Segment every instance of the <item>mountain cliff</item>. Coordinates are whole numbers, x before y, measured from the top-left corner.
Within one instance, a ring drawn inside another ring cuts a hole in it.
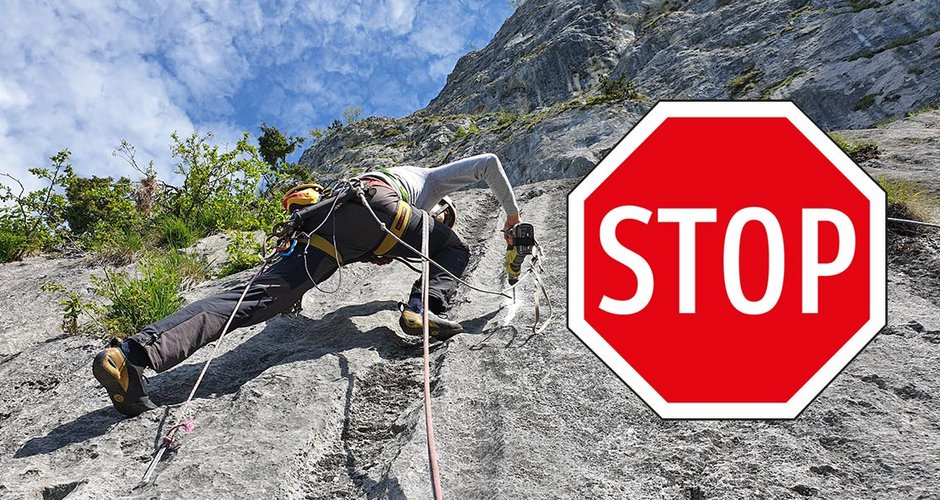
[[[453,313],[470,331],[434,348],[431,357],[435,428],[446,498],[660,498],[665,499],[936,498],[940,475],[940,378],[940,238],[930,233],[891,232],[888,240],[889,324],[800,417],[792,421],[662,421],[566,329],[566,193],[658,98],[792,98],[820,123],[850,138],[877,143],[881,154],[862,163],[870,173],[914,180],[930,193],[940,194],[940,110],[903,117],[938,98],[938,9],[929,1],[734,2],[530,1],[522,5],[486,48],[462,58],[441,94],[429,107],[403,119],[372,118],[334,129],[303,156],[329,176],[400,162],[431,166],[472,153],[493,151],[503,158],[515,183],[534,182],[516,189],[525,217],[535,225],[546,254],[544,277],[556,314],[547,331],[533,336],[533,285],[526,282],[515,302],[462,289]],[[82,288],[103,271],[94,257],[32,258],[0,267],[0,498],[429,498],[421,390],[421,348],[398,332],[396,302],[406,295],[415,274],[402,265],[346,267],[337,294],[308,293],[301,313],[232,332],[195,397],[196,428],[157,468],[152,485],[137,485],[172,412],[186,396],[209,352],[203,350],[178,367],[150,378],[151,396],[162,408],[129,420],[120,417],[90,374],[91,357],[105,344],[101,338],[62,335],[60,307],[41,285],[50,281]],[[470,189],[456,194],[460,217],[457,228],[472,250],[466,279],[478,286],[499,287],[505,246],[499,234],[498,203],[486,189]],[[190,301],[244,282],[253,271],[199,284],[185,295]],[[218,251],[225,241],[203,241],[200,252]]]
[[[656,101],[667,99],[792,99],[824,130],[871,127],[940,102],[940,11],[933,0],[838,0],[828,1],[776,0],[743,3],[724,0],[606,1],[529,1],[522,5],[485,48],[461,57],[440,94],[424,109],[402,119],[372,118],[332,129],[325,138],[305,152],[301,161],[322,172],[338,174],[403,163],[432,166],[484,150],[498,154],[506,163],[510,179],[517,183],[585,175]]]

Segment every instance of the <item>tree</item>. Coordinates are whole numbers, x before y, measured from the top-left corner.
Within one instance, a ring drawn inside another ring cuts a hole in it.
[[[361,115],[362,109],[358,106],[346,106],[343,112],[344,119],[345,119],[347,124],[351,124],[359,121]]]
[[[260,127],[262,134],[258,139],[260,154],[263,160],[274,169],[277,169],[279,164],[285,162],[287,157],[295,151],[297,147],[301,146],[305,141],[304,137],[290,135],[286,136],[276,127],[263,123]]]

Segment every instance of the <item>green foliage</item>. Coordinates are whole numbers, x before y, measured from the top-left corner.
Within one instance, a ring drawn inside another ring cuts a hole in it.
[[[6,229],[0,229],[0,262],[9,262],[18,258],[27,248],[26,243],[26,239],[21,235]]]
[[[518,116],[515,114],[504,112],[500,112],[497,116],[497,128],[506,128],[514,123],[518,120]]]
[[[905,117],[911,118],[924,113],[937,110],[940,110],[940,101],[935,102],[916,110],[908,112]]]
[[[887,197],[887,217],[919,221],[927,221],[929,212],[923,197],[924,192],[914,183],[904,180],[895,180],[881,177],[876,181],[885,190]]]
[[[874,95],[864,95],[859,101],[853,108],[854,111],[862,111],[866,110],[872,106],[875,102],[876,96]]]
[[[876,144],[872,142],[862,141],[852,141],[840,134],[834,132],[828,134],[833,141],[847,154],[856,162],[877,158],[880,154],[880,150]]]
[[[454,135],[454,139],[460,139],[472,135],[477,135],[480,131],[479,127],[472,121],[470,125],[467,129],[461,126],[456,130]]]
[[[170,215],[158,221],[157,229],[159,232],[161,242],[174,249],[180,249],[185,248],[191,245],[200,237],[204,236],[204,232],[200,228],[196,228],[178,216]]]
[[[756,87],[756,86],[763,76],[762,72],[756,69],[754,63],[748,63],[740,75],[732,79],[728,84],[728,92],[730,97],[735,98]]]
[[[84,178],[76,176],[72,166],[67,166],[62,180],[65,190],[66,203],[63,210],[63,217],[73,235],[80,236],[99,227],[101,222],[110,227],[128,228],[138,226],[140,221],[135,199],[136,191],[128,178],[122,177],[116,181],[111,177],[98,177]]]
[[[388,127],[381,132],[378,136],[381,139],[385,139],[393,137],[400,135],[404,133],[400,128],[394,127]]]
[[[202,227],[210,231],[230,229],[256,229],[268,226],[271,221],[267,218],[277,211],[278,202],[273,196],[259,197],[259,187],[263,176],[277,178],[278,174],[270,166],[260,159],[258,150],[249,144],[247,132],[232,150],[223,150],[218,146],[209,143],[211,134],[201,136],[194,134],[183,140],[174,132],[172,153],[179,159],[175,172],[184,179],[183,185],[173,189],[168,197],[166,209],[167,213],[180,218],[197,227]]]
[[[259,151],[262,158],[271,168],[277,169],[279,165],[286,162],[286,158],[305,142],[305,138],[297,136],[286,136],[277,128],[263,123],[260,127],[262,134],[258,139],[259,147]]]
[[[234,231],[230,233],[230,241],[226,248],[229,258],[220,271],[220,276],[225,276],[254,267],[262,262],[260,255],[262,251],[261,246],[256,240],[252,232]]]
[[[95,252],[98,260],[104,263],[122,266],[132,262],[145,251],[148,241],[144,234],[135,229],[119,230],[101,228],[100,230],[92,231],[82,240],[85,247]]]
[[[65,196],[55,191],[63,188],[63,173],[69,165],[67,162],[70,155],[69,150],[63,150],[49,158],[53,162],[52,169],[44,168],[30,168],[29,172],[39,180],[48,182],[48,186],[40,190],[27,192],[21,182],[8,174],[1,174],[17,184],[19,189],[15,190],[6,184],[0,184],[0,230],[17,236],[7,238],[6,245],[12,252],[4,261],[19,259],[36,250],[51,250],[62,242],[64,220],[63,213],[66,203]]]
[[[128,273],[106,270],[103,276],[94,278],[92,291],[107,302],[96,309],[98,322],[102,325],[103,333],[123,338],[135,333],[144,327],[175,312],[183,304],[180,292],[184,285],[203,279],[206,275],[204,260],[182,252],[172,251],[171,252],[152,254],[139,261],[138,272],[132,275]]]
[[[51,282],[44,282],[40,288],[44,291],[60,296],[59,304],[63,312],[63,320],[61,326],[63,333],[74,335],[81,333],[79,320],[82,315],[94,310],[94,304],[84,301],[78,293],[67,290],[62,284]]]
[[[600,95],[590,97],[586,104],[593,105],[608,102],[613,102],[627,100],[637,100],[641,98],[640,94],[637,90],[634,82],[627,80],[625,75],[622,75],[618,78],[614,79],[607,76],[600,76],[598,89],[599,87]]]
[[[806,73],[802,69],[794,72],[783,79],[775,83],[764,89],[761,93],[761,98],[766,99],[770,97],[773,93],[780,89],[788,86],[798,77]]]

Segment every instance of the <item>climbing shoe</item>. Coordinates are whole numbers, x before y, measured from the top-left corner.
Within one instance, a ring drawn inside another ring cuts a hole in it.
[[[143,369],[128,362],[124,353],[121,349],[119,343],[112,342],[111,347],[102,350],[95,358],[93,364],[93,374],[96,379],[107,391],[110,399],[116,410],[130,418],[157,407],[150,400],[145,388],[142,373]]]
[[[443,318],[428,311],[429,327],[429,335],[436,340],[445,340],[465,331],[459,323]],[[413,336],[423,336],[423,313],[415,310],[405,304],[400,304],[401,314],[399,322],[404,333]]]

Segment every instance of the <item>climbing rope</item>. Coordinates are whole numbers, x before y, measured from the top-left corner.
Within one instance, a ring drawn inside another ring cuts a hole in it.
[[[536,320],[532,330],[536,333],[544,331],[553,319],[553,305],[545,287],[539,275],[543,271],[539,258],[543,254],[540,246],[536,244],[538,255],[534,254],[529,266],[516,283],[500,291],[490,290],[473,285],[455,275],[434,260],[425,252],[419,251],[388,229],[385,223],[381,221],[368,202],[363,191],[359,190],[358,195],[382,231],[391,236],[400,244],[422,259],[426,263],[432,264],[457,282],[464,285],[473,290],[486,294],[504,297],[508,299],[515,299],[507,292],[513,292],[529,273],[534,276],[549,307],[549,315],[544,324],[539,328],[538,324],[540,315],[540,302],[538,298],[538,291],[536,291]]]
[[[457,282],[482,293],[513,299],[508,293],[516,288],[527,274],[532,274],[549,306],[549,316],[542,326],[538,327],[540,316],[540,304],[538,289],[535,293],[535,323],[532,330],[536,333],[542,332],[552,320],[553,314],[552,303],[540,276],[542,270],[539,258],[542,254],[540,246],[536,245],[537,254],[533,254],[529,267],[516,283],[500,291],[493,291],[475,286],[459,278],[429,257],[429,219],[422,216],[422,251],[417,250],[393,233],[378,217],[368,202],[362,189],[347,182],[339,188],[340,193],[353,188],[381,229],[419,257],[422,262],[423,304],[428,304],[430,264],[434,265]],[[175,423],[164,436],[142,479],[142,483],[148,483],[165,452],[172,446],[177,432],[181,429],[186,433],[191,433],[195,425],[194,417],[189,416],[189,408],[204,377],[233,321],[251,286],[264,271],[279,255],[284,256],[275,249],[271,253],[263,252],[263,263],[247,283],[220,335],[216,341],[188,397],[181,406]],[[424,365],[425,409],[430,470],[435,499],[441,500],[440,479],[432,425],[429,358],[429,332],[428,309],[424,307]],[[314,229],[308,232],[296,232],[307,240],[326,223],[338,205],[338,194],[323,219]],[[303,255],[305,272],[316,288],[322,291],[309,272],[306,256],[310,244],[306,244]],[[336,289],[327,293],[336,293],[341,285],[342,264],[337,253],[334,257],[340,272],[340,281]],[[333,245],[336,249],[336,230],[334,217]],[[292,245],[287,254],[293,251]]]
[[[904,219],[887,217],[886,220],[894,222],[912,225],[916,225],[934,228],[940,228],[940,224],[929,223],[925,222]]]
[[[161,445],[151,461],[142,479],[142,483],[147,483],[155,470],[157,465],[167,449],[169,449],[178,430],[182,429],[187,433],[191,432],[195,424],[193,418],[187,418],[189,407],[212,361],[218,352],[222,341],[229,329],[250,287],[266,268],[268,263],[266,260],[246,285],[219,337],[216,341],[188,397],[182,405],[175,424],[170,429],[161,441]]]
[[[429,259],[422,262],[423,339],[424,403],[425,408],[426,432],[429,462],[429,467],[433,492],[435,500],[442,500],[442,492],[439,469],[437,459],[436,445],[433,432],[431,401],[429,351],[429,307],[429,274],[430,264]],[[427,217],[422,217],[422,251],[426,254],[429,250],[429,221]]]

